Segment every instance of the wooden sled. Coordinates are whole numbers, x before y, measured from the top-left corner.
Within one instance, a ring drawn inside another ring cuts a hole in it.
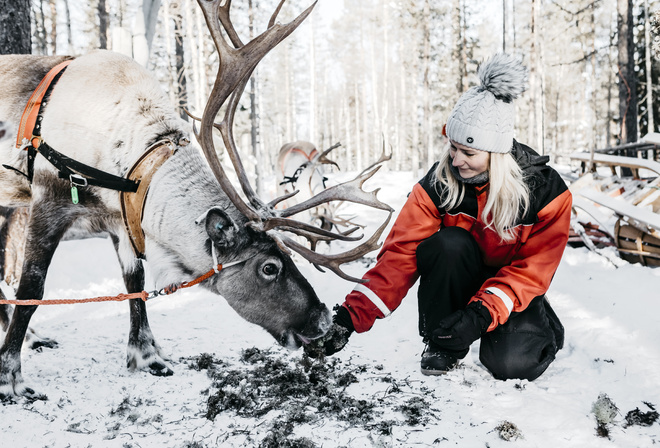
[[[599,192],[588,190],[581,190],[579,195],[613,211],[619,218],[615,224],[614,239],[621,258],[630,262],[639,262],[646,266],[660,267],[660,214],[624,201],[615,199]]]
[[[593,158],[593,162],[597,164],[607,165],[611,168],[612,174],[616,174],[615,167],[623,167],[630,168],[633,174],[633,177],[638,178],[640,177],[639,172],[640,169],[646,169],[660,175],[660,163],[653,160],[644,159],[635,157],[616,156],[596,153]],[[590,160],[591,156],[589,153],[577,152],[570,155],[571,159],[580,161],[586,163]]]
[[[638,262],[646,266],[660,267],[660,239],[630,224],[625,223],[622,219],[616,221],[615,230],[616,244],[622,259],[632,263]]]

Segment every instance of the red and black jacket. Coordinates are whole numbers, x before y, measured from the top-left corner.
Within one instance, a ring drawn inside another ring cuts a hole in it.
[[[483,301],[493,318],[489,331],[506,322],[510,313],[524,310],[533,298],[545,294],[559,264],[568,239],[571,213],[571,194],[558,173],[547,165],[549,158],[538,154],[528,147],[514,141],[512,154],[521,168],[530,191],[530,208],[514,228],[517,237],[512,241],[503,242],[493,229],[487,228],[481,216],[489,193],[488,184],[480,186],[465,185],[465,195],[458,207],[449,211],[440,206],[443,187],[435,178],[436,163],[422,180],[414,186],[378,256],[376,265],[362,277],[369,281],[358,285],[346,298],[343,306],[348,310],[355,330],[360,333],[369,330],[377,319],[388,315],[397,308],[419,276],[416,264],[416,249],[419,244],[442,228],[456,226],[466,229],[472,234],[480,248],[485,265],[498,268],[497,273],[483,284],[471,301]]]

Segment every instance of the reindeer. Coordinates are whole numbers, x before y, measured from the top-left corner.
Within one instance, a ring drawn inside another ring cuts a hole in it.
[[[281,204],[285,207],[289,207],[314,196],[327,187],[327,180],[322,169],[324,165],[333,165],[338,168],[338,164],[328,158],[328,154],[342,145],[338,143],[319,153],[313,143],[305,141],[298,141],[282,145],[278,155],[276,175],[279,195],[294,195]],[[347,231],[358,228],[363,228],[364,226],[352,221],[352,217],[341,216],[338,211],[342,203],[333,202],[323,204],[298,215],[299,219],[315,224],[325,230],[340,229]],[[391,154],[387,156],[383,145],[383,152],[378,160],[363,170],[360,175],[369,172],[375,167],[391,159]]]
[[[189,142],[189,125],[179,118],[153,76],[131,59],[108,51],[95,51],[77,58],[9,55],[0,57],[0,119],[16,125],[32,91],[50,69],[65,60],[72,60],[51,91],[39,120],[41,140],[73,160],[115,176],[133,180],[136,167],[144,167],[151,154],[166,154],[165,161],[140,174],[136,192],[121,192],[93,185],[80,172],[59,178],[61,174],[38,150],[30,180],[26,152],[6,140],[0,143],[0,161],[10,169],[0,170],[0,207],[30,206],[22,274],[15,293],[17,299],[42,299],[47,270],[60,240],[72,223],[94,232],[107,231],[117,252],[127,292],[140,292],[144,287],[143,259],[148,261],[158,289],[201,275],[216,266],[220,272],[200,284],[223,297],[243,318],[266,329],[281,345],[294,349],[326,333],[331,323],[330,314],[291,259],[292,251],[348,280],[356,280],[341,270],[341,265],[379,247],[378,239],[391,217],[392,208],[376,199],[377,190],[368,193],[361,188],[374,170],[284,210],[274,208],[289,195],[267,203],[258,198],[248,181],[233,136],[233,118],[245,85],[261,58],[296,29],[312,11],[314,4],[285,26],[275,22],[284,0],[280,2],[264,32],[244,45],[230,19],[231,0],[198,0],[220,59],[216,81],[198,127],[192,127],[200,148]],[[366,241],[341,254],[321,255],[312,250],[317,242],[338,239],[355,242],[360,238],[329,232],[291,218],[296,214],[332,200],[347,200],[389,212],[385,222]],[[0,352],[0,397],[24,396],[42,398],[22,379],[20,351],[31,317],[38,306],[16,306]],[[150,329],[144,300],[131,300],[127,366],[161,376],[173,375]],[[238,192],[225,173],[213,143],[213,129],[219,130],[246,200]],[[311,249],[293,240],[286,232],[309,239]],[[138,202],[137,212],[129,215],[142,188],[146,197]],[[226,111],[220,124],[214,121],[224,103]]]
[[[327,179],[321,167],[326,164],[338,166],[335,162],[327,158],[328,153],[340,145],[336,144],[319,154],[314,143],[303,141],[297,141],[284,144],[280,149],[277,160],[276,172],[277,190],[279,195],[287,195],[296,191],[300,192],[281,204],[286,207],[294,205],[310,198],[326,188]],[[307,211],[306,216],[298,215],[299,219],[318,224],[322,228],[329,231],[332,227],[334,210],[329,203]]]

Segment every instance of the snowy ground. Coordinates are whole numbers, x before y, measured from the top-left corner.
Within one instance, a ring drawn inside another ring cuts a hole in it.
[[[587,447],[650,447],[660,442],[660,423],[649,426],[626,425],[626,414],[638,408],[643,414],[660,405],[660,270],[624,263],[617,268],[605,258],[583,249],[568,248],[548,295],[566,328],[566,345],[544,375],[536,381],[496,381],[478,364],[476,344],[460,368],[442,377],[425,377],[419,371],[419,359],[423,347],[417,334],[416,293],[413,289],[397,311],[366,334],[354,335],[346,348],[336,356],[333,368],[339,374],[354,374],[353,382],[330,392],[371,405],[372,413],[347,420],[329,417],[299,396],[258,417],[243,417],[231,408],[219,413],[213,421],[207,418],[209,396],[219,393],[211,377],[225,370],[250,373],[261,365],[245,361],[244,350],[254,347],[292,372],[301,372],[302,351],[289,352],[278,347],[266,332],[242,320],[223,299],[197,287],[149,302],[149,317],[153,331],[176,371],[173,377],[158,378],[142,372],[128,372],[124,366],[128,326],[128,305],[113,303],[40,307],[31,322],[37,331],[60,342],[58,348],[23,352],[23,373],[27,383],[49,400],[0,405],[0,440],[3,447],[197,447],[234,446],[334,446]],[[92,297],[123,292],[117,260],[107,239],[63,242],[55,257],[45,289],[47,299]],[[304,262],[300,265],[328,307],[341,302],[353,285],[329,273],[321,274]],[[384,173],[366,186],[382,185],[381,198],[398,208],[415,179],[408,173]],[[604,393],[619,407],[608,429],[610,438],[598,437],[592,405]],[[306,416],[291,428],[280,428],[285,414],[296,408]],[[192,369],[201,354],[213,354],[213,369]],[[366,268],[361,262],[346,269],[359,277]],[[497,429],[516,426],[518,432],[505,442],[508,432]],[[244,381],[235,390],[246,390],[251,386]],[[293,432],[282,440],[282,431]]]

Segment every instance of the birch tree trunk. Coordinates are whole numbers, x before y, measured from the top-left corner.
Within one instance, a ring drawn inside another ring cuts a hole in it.
[[[57,7],[56,0],[50,0],[49,7],[50,5],[50,17],[51,21],[50,26],[50,54],[54,55],[57,54]]]
[[[590,133],[589,138],[590,159],[587,165],[587,172],[591,172],[594,168],[593,161],[597,144],[597,127],[598,117],[596,97],[596,56],[596,32],[595,15],[596,3],[592,1],[591,6],[590,21],[590,41],[591,45],[590,50],[591,54],[588,59],[589,61],[589,70],[590,80],[589,99],[588,103],[590,106],[589,129]]]
[[[418,119],[418,113],[420,106],[419,96],[416,91],[415,81],[411,79],[412,101],[408,112],[412,118],[410,122],[412,127],[411,156],[412,168],[412,172],[415,178],[420,178],[420,123]],[[413,73],[416,73],[419,68],[417,60],[415,62],[413,67]]]
[[[99,24],[99,49],[108,49],[108,14],[105,0],[98,0],[97,10],[98,14]]]
[[[383,43],[382,56],[384,64],[382,75],[381,94],[383,110],[381,116],[380,130],[382,134],[382,140],[383,150],[387,151],[390,146],[390,137],[388,127],[388,122],[390,106],[390,102],[392,95],[389,88],[389,78],[390,74],[389,53],[390,49],[389,40],[390,29],[389,31],[390,21],[389,6],[387,2],[383,2],[383,30],[382,39]],[[386,170],[391,167],[385,166]]]
[[[68,47],[67,51],[70,55],[74,51],[73,46],[73,38],[71,26],[71,16],[70,11],[69,0],[63,0],[64,4],[65,11],[65,15],[67,34],[67,41]]]
[[[323,87],[319,98],[318,99],[319,104],[329,105],[325,107],[318,107],[318,120],[320,128],[320,145],[322,149],[329,147],[333,144],[332,140],[332,116],[335,108],[329,107],[330,103],[328,96],[328,71],[321,67],[322,79],[321,83]]]
[[[355,149],[356,157],[356,165],[355,169],[358,171],[362,171],[362,142],[360,133],[361,125],[360,115],[361,109],[359,82],[355,82],[355,93],[354,91],[355,99],[355,131],[356,151]]]
[[[0,54],[31,54],[31,37],[30,0],[0,0]]]
[[[317,101],[316,88],[317,90],[316,81],[316,66],[315,39],[314,14],[310,18],[312,25],[309,29],[310,34],[309,45],[309,67],[310,85],[309,100],[310,104],[309,111],[309,141],[314,143],[318,142],[317,115],[317,107],[316,105]]]
[[[144,0],[139,5],[135,20],[133,38],[133,56],[135,60],[143,66],[148,67],[149,58],[158,16],[158,11],[160,6],[161,0]]]
[[[457,82],[456,86],[457,90],[457,97],[465,91],[466,64],[465,51],[466,51],[462,21],[462,13],[461,0],[453,0],[452,9],[452,26],[454,37],[454,55],[457,62]]]
[[[112,50],[133,58],[133,40],[132,33],[128,26],[125,22],[126,8],[125,0],[120,0],[118,6],[117,14],[118,24],[111,29],[111,40]]]
[[[45,28],[45,18],[43,4],[43,0],[39,0],[38,6],[38,10],[35,11],[34,18],[35,49],[37,54],[46,55],[48,54],[47,44],[47,40]]]
[[[165,47],[166,55],[168,61],[167,65],[168,77],[168,94],[171,103],[177,105],[176,91],[177,81],[176,64],[174,52],[172,44],[176,39],[172,27],[174,20],[172,13],[176,14],[178,9],[176,3],[166,2],[163,8],[163,22]]]
[[[413,120],[412,124],[411,161],[412,168],[412,172],[415,178],[420,178],[420,124],[417,120]],[[417,116],[417,110],[419,106],[419,100],[416,94],[413,99],[410,111],[413,117]]]
[[[249,96],[250,102],[250,121],[251,153],[253,157],[256,182],[256,193],[261,197],[263,192],[263,181],[261,171],[260,162],[263,159],[260,155],[258,149],[258,132],[257,97],[257,71],[255,70],[251,77],[249,82],[250,86]],[[254,38],[254,15],[253,0],[248,0],[249,30],[250,41]]]
[[[558,89],[555,95],[555,108],[554,112],[555,116],[555,123],[554,128],[552,134],[552,149],[554,153],[557,153],[559,146],[559,122],[560,120],[559,118],[560,102],[561,101]]]
[[[597,88],[596,59],[596,11],[597,3],[594,1],[591,5],[591,12],[590,16],[591,26],[591,48],[590,67],[591,89],[591,94],[592,114],[593,120],[591,129],[592,133],[592,142],[591,146],[595,148],[598,146],[597,137],[597,127],[599,111],[596,92]]]
[[[517,49],[517,45],[516,20],[516,1],[512,1],[511,4],[512,11],[511,13],[511,17],[512,25],[511,23],[512,37],[512,48],[511,53],[515,53]]]
[[[187,81],[185,63],[185,54],[184,37],[182,27],[183,18],[178,8],[174,17],[175,67],[176,103],[180,116],[188,122],[188,116],[183,110],[189,108],[188,97]]]
[[[185,0],[186,18],[185,16],[186,32],[190,48],[190,53],[192,57],[192,77],[195,101],[194,102],[195,110],[201,112],[204,108],[205,97],[202,97],[201,74],[198,69],[199,65],[199,53],[198,48],[195,48],[193,36],[195,35],[193,25],[195,21],[193,5],[191,0]]]
[[[530,60],[530,90],[532,103],[530,109],[530,118],[528,137],[530,142],[535,142],[536,150],[541,154],[545,154],[544,146],[543,113],[543,85],[541,61],[541,52],[539,36],[539,15],[540,4],[539,0],[532,0],[531,4],[532,8],[531,13],[531,37]]]
[[[397,150],[395,156],[396,163],[395,165],[397,170],[402,169],[404,164],[404,156],[405,150],[408,146],[408,123],[415,121],[409,118],[409,106],[407,74],[403,65],[399,67],[401,72],[399,79],[400,79],[400,89],[401,93],[400,98],[400,106],[398,115],[399,119],[397,128],[399,129],[397,143]]]
[[[614,48],[614,39],[615,35],[614,28],[615,26],[613,22],[610,26],[610,32],[608,56],[608,63],[607,94],[607,112],[606,135],[606,147],[612,147],[612,124],[613,120],[612,103],[614,83],[613,77],[614,59],[612,55]]]
[[[505,54],[507,52],[506,43],[507,21],[507,5],[506,0],[502,0],[502,50]]]
[[[644,0],[645,18],[645,58],[646,84],[646,99],[647,111],[648,133],[655,132],[653,101],[653,87],[652,70],[651,47],[650,25],[649,6],[648,0]]]
[[[368,89],[369,83],[368,70],[361,70],[360,79],[360,86],[359,93],[361,96],[360,107],[357,113],[361,114],[361,125],[357,131],[357,137],[360,141],[360,146],[361,150],[359,156],[357,169],[359,171],[363,169],[363,164],[368,165],[370,157],[369,153],[370,147],[368,132],[369,127],[367,108],[368,110]],[[360,60],[367,61],[365,50],[365,20],[360,20],[359,34],[360,48]],[[361,18],[366,17],[364,10],[364,4],[361,4],[360,13]]]
[[[394,115],[394,134],[393,139],[394,143],[393,148],[393,161],[394,165],[393,168],[396,172],[401,170],[401,155],[400,157],[402,141],[401,134],[401,127],[400,123],[401,119],[401,110],[398,106],[400,103],[399,97],[400,97],[399,89],[395,89],[394,93],[393,104],[397,105],[397,111]]]
[[[432,125],[431,98],[430,66],[431,64],[431,17],[429,0],[425,0],[423,7],[423,14],[422,18],[423,22],[423,45],[424,85],[423,106],[423,137],[422,142],[426,147],[424,165],[421,172],[426,172],[434,162],[434,155]]]
[[[370,142],[369,138],[370,130],[368,115],[368,96],[367,79],[366,75],[362,75],[364,80],[360,91],[362,95],[361,107],[362,119],[362,124],[359,135],[361,135],[363,143],[361,145],[363,149],[363,153],[361,156],[361,161],[358,169],[362,170],[363,166],[368,166],[370,158]]]
[[[628,143],[637,141],[638,128],[637,121],[637,85],[636,76],[634,68],[634,53],[633,30],[634,26],[632,10],[633,6],[632,0],[618,0],[618,8],[617,12],[618,20],[618,60],[620,81],[619,86],[619,110],[621,126],[620,137],[622,143]]]
[[[207,61],[211,60],[208,47],[205,37],[205,33],[201,31],[206,29],[203,23],[203,14],[200,8],[195,7],[194,12],[197,28],[198,45],[195,51],[201,53],[201,57],[197,57],[198,63],[197,68],[192,68],[199,73],[199,85],[200,91],[197,93],[200,99],[204,105],[210,92],[209,79],[215,80],[215,73],[213,72],[212,65]]]
[[[353,142],[350,123],[351,119],[350,107],[349,104],[348,99],[345,99],[342,109],[344,114],[345,126],[346,145],[345,152],[345,159],[346,161],[344,166],[348,170],[350,170],[352,165],[352,156]],[[346,92],[345,98],[348,98],[350,96],[347,87]]]
[[[369,126],[366,138],[371,137],[371,142],[368,146],[366,159],[367,163],[371,163],[371,160],[376,160],[375,156],[379,147],[378,142],[382,137],[381,115],[380,107],[385,101],[385,97],[380,97],[378,88],[381,83],[377,71],[376,52],[374,39],[368,39],[371,68],[371,78],[369,81],[371,88],[371,96],[373,119],[373,126]]]
[[[295,130],[294,111],[293,107],[293,98],[294,96],[291,83],[293,74],[291,68],[290,47],[289,43],[284,45],[285,79],[285,114],[286,118],[285,137],[285,142],[291,142],[294,140]]]

